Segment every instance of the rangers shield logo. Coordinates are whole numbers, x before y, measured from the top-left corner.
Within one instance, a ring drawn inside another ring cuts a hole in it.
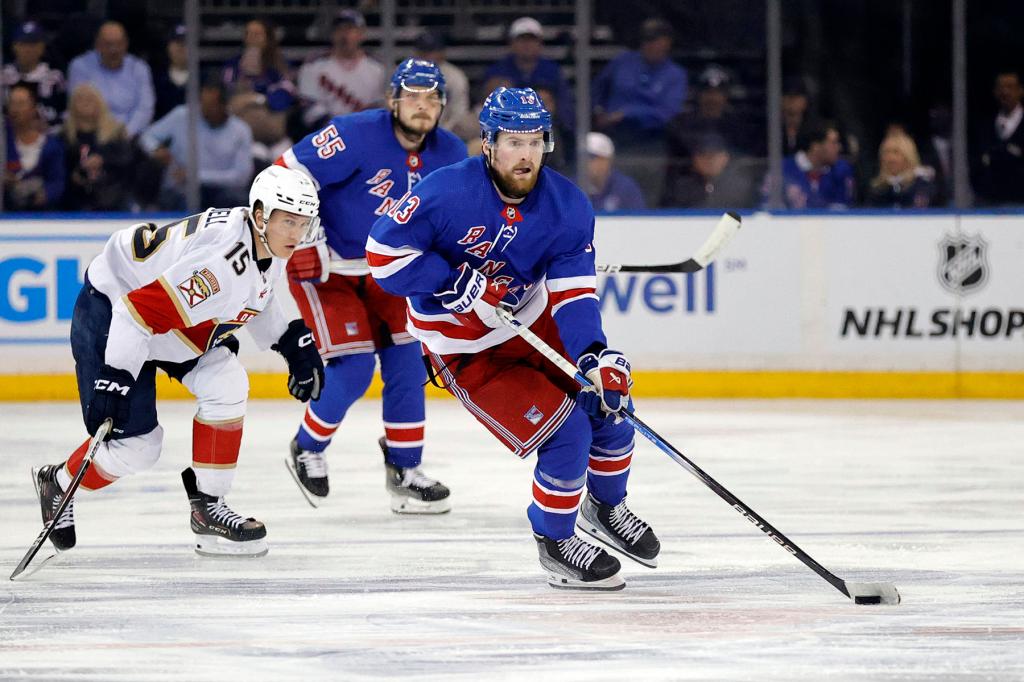
[[[955,294],[968,294],[981,288],[987,281],[989,267],[986,255],[987,243],[978,235],[972,237],[947,235],[939,244],[940,257],[938,268],[938,278],[943,287]]]

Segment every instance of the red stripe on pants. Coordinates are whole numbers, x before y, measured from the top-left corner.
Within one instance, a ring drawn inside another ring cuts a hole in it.
[[[575,509],[579,503],[582,494],[582,490],[566,495],[558,495],[547,493],[534,481],[533,488],[533,492],[534,500],[540,505],[548,508],[570,510]]]
[[[215,468],[231,468],[236,465],[239,453],[243,428],[243,419],[226,423],[208,424],[196,418],[193,424],[193,464],[198,467]]]
[[[597,460],[591,457],[589,461],[589,468],[595,471],[599,471],[605,473],[617,473],[622,472],[628,469],[631,463],[632,454],[622,458],[609,461],[605,460]]]
[[[84,475],[80,486],[85,489],[90,490],[96,490],[104,487],[112,483],[117,478],[111,477],[100,471],[94,460]],[[71,478],[75,477],[82,466],[84,461],[84,457],[89,447],[91,439],[87,439],[68,459],[65,465],[67,471]]]
[[[385,427],[385,433],[387,440],[398,442],[416,442],[424,440],[424,426],[407,428]]]

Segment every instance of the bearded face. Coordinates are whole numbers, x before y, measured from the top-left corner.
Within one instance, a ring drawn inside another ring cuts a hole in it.
[[[544,153],[544,141],[542,132],[534,133],[499,133],[493,145],[485,143],[484,150],[490,164],[492,178],[499,191],[507,198],[518,199],[525,197],[535,186],[538,180]]]
[[[436,89],[426,91],[402,89],[397,98],[390,101],[395,123],[407,137],[424,136],[436,127],[442,112],[442,97]]]

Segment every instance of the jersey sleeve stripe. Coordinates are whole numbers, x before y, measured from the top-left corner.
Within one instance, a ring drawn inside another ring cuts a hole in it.
[[[192,325],[172,289],[162,277],[146,285],[127,293],[123,299],[133,318],[145,329],[153,334],[162,334],[174,329],[182,329]]]
[[[292,148],[288,148],[274,163],[277,165],[300,171],[307,175],[312,181],[319,192],[321,188],[320,184],[315,176],[311,173],[307,167],[298,160]]]
[[[596,275],[588,275],[584,276],[568,277],[548,279],[546,283],[549,291],[556,292],[587,288],[596,291],[597,281]]]
[[[389,277],[400,271],[422,255],[422,251],[407,246],[399,247],[393,247],[378,243],[372,237],[367,240],[366,251],[367,265],[368,263],[372,277],[379,279]]]
[[[551,310],[551,314],[553,315],[563,307],[574,302],[587,299],[599,300],[595,293],[585,293],[558,302],[553,304]]]

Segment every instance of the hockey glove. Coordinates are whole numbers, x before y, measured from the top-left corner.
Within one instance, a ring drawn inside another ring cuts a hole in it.
[[[289,260],[287,266],[287,271],[290,281],[312,281],[326,282],[330,274],[330,253],[321,227],[318,236],[311,241],[305,241],[299,244]]]
[[[456,279],[451,289],[436,294],[445,308],[457,314],[466,315],[475,314],[483,324],[492,329],[500,328],[505,325],[496,315],[495,308],[501,301],[507,292],[507,286],[491,280],[464,262],[456,271]]]
[[[617,422],[621,420],[617,413],[629,404],[629,390],[632,385],[630,374],[630,364],[622,353],[609,349],[603,349],[598,356],[593,353],[586,353],[580,357],[577,365],[580,371],[593,385],[580,391],[577,397],[577,402],[584,411],[596,418],[614,415]]]
[[[323,363],[311,332],[299,318],[292,321],[277,343],[270,347],[278,352],[286,359],[289,370],[288,390],[293,397],[302,402],[319,399],[324,382],[324,370]]]
[[[105,440],[109,440],[114,433],[123,434],[130,415],[130,402],[129,395],[135,384],[135,379],[130,372],[104,364],[101,368],[94,382],[94,389],[92,397],[87,406],[85,416],[85,424],[89,434],[94,435],[104,421],[108,418],[112,420],[112,427]]]

